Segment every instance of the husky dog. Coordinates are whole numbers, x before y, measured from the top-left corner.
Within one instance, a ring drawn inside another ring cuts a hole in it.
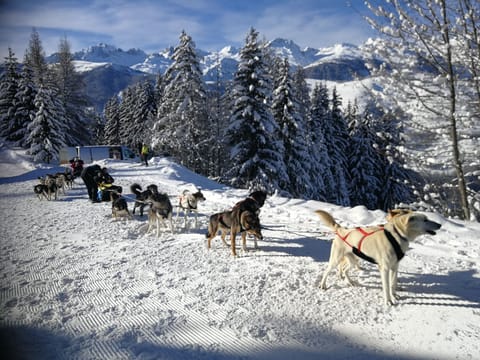
[[[199,227],[197,221],[198,213],[198,203],[206,200],[203,194],[200,189],[194,193],[188,190],[184,190],[182,194],[179,198],[179,202],[178,206],[177,219],[182,208],[184,215],[184,227],[188,229],[188,223],[187,218],[189,213],[192,212],[195,214],[195,228]]]
[[[111,195],[112,205],[112,216],[115,220],[121,217],[128,217],[126,218],[132,219],[133,218],[128,209],[128,206],[126,200],[122,196],[115,192],[111,192],[110,197]]]
[[[346,257],[359,256],[378,265],[381,277],[385,305],[392,305],[397,301],[396,290],[399,263],[408,249],[410,241],[423,234],[436,235],[435,231],[440,229],[441,225],[428,219],[425,215],[413,212],[395,216],[383,226],[374,226],[363,229],[356,228],[348,229],[338,225],[330,214],[321,210],[314,211],[325,224],[333,230],[336,235],[333,239],[329,262],[326,270],[323,275],[320,285],[321,289],[326,289],[327,274]],[[350,283],[347,270],[344,275]]]
[[[225,238],[229,230],[231,233],[231,245],[232,254],[236,257],[235,244],[235,238],[237,233],[241,233],[242,239],[242,249],[247,252],[246,243],[246,235],[248,233],[254,236],[254,246],[256,250],[258,248],[257,239],[262,240],[263,238],[258,217],[255,213],[248,210],[243,211],[240,215],[240,217],[237,221],[234,217],[239,215],[232,210],[214,214],[210,216],[207,235],[206,233],[207,241],[207,247],[210,248],[212,240],[220,230],[223,243],[228,247],[228,245]]]
[[[233,209],[241,212],[245,210],[248,210],[257,214],[258,215],[260,211],[260,208],[264,205],[267,195],[266,191],[259,190],[251,193],[249,195],[246,199],[240,201],[234,205]]]
[[[143,212],[145,207],[150,203],[146,200],[148,200],[149,196],[158,194],[158,187],[154,184],[150,184],[145,191],[140,191],[143,189],[142,188],[139,184],[136,183],[132,184],[130,188],[132,193],[136,194],[136,199],[132,213],[135,214],[135,210],[138,206],[140,209],[140,216],[143,216]]]
[[[54,178],[58,193],[60,193],[60,192],[64,195],[66,194],[65,190],[66,186],[66,178],[65,173],[59,172],[51,176]]]
[[[170,224],[171,233],[174,234],[174,228],[172,219],[173,213],[173,208],[171,203],[167,194],[161,193],[157,193],[149,196],[148,201],[150,204],[150,208],[148,212],[148,226],[147,233],[156,226],[156,234],[159,238],[161,223],[165,228],[167,219]]]
[[[49,201],[48,188],[46,185],[42,184],[38,184],[34,186],[34,192],[41,201],[43,197],[44,198]]]
[[[58,194],[58,188],[56,182],[55,177],[52,175],[47,174],[45,177],[39,177],[40,184],[46,186],[46,196],[47,200],[51,200],[53,195],[55,200],[57,200]]]

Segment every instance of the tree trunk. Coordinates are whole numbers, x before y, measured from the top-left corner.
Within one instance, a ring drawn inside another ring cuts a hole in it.
[[[445,44],[447,45],[447,65],[449,89],[450,93],[450,109],[449,113],[450,125],[450,133],[452,144],[453,158],[454,166],[456,170],[458,182],[458,189],[460,197],[464,219],[466,220],[470,220],[470,212],[464,175],[462,163],[460,159],[460,154],[458,140],[458,136],[456,124],[456,101],[455,74],[453,66],[451,46],[448,21],[445,0],[441,2],[442,9],[442,13],[444,29],[443,35]]]

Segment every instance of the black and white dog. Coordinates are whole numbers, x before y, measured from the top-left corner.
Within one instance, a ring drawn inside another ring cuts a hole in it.
[[[173,207],[167,194],[162,193],[158,193],[149,196],[148,201],[150,204],[150,208],[148,212],[148,226],[147,233],[156,226],[156,236],[159,237],[161,225],[165,228],[166,227],[166,223],[168,220],[170,227],[172,235],[174,232],[173,219],[172,221],[173,213]]]
[[[133,183],[130,188],[132,193],[136,194],[136,199],[132,213],[135,214],[135,210],[138,206],[140,209],[140,216],[143,216],[143,212],[145,207],[150,204],[148,200],[150,196],[159,194],[158,193],[158,187],[154,184],[150,184],[147,188],[146,190],[142,191],[142,187],[137,183]]]
[[[44,177],[39,177],[40,184],[36,185],[34,188],[34,192],[35,192],[41,201],[43,195],[47,200],[51,200],[53,194],[54,199],[57,200],[58,196],[58,188],[55,177],[52,175],[47,175]]]
[[[116,192],[111,192],[110,197],[111,195],[112,203],[112,216],[115,220],[116,219],[123,217],[128,217],[126,218],[132,219],[132,215],[130,214],[126,200],[121,195]]]

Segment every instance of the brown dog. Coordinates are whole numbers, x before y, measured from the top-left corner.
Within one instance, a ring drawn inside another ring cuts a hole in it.
[[[238,211],[233,210],[214,214],[210,216],[207,235],[207,247],[211,248],[211,241],[217,234],[220,230],[222,240],[227,247],[228,245],[225,238],[229,230],[231,234],[231,243],[232,255],[236,257],[235,242],[236,233],[241,233],[242,237],[242,249],[246,252],[246,237],[247,233],[254,236],[254,247],[258,249],[257,239],[262,240],[263,238],[260,227],[260,223],[257,214],[247,210],[238,215]]]

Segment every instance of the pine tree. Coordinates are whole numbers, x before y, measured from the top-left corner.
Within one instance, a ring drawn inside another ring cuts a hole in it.
[[[203,174],[205,171],[202,159],[206,144],[202,142],[208,129],[208,118],[206,106],[206,93],[203,82],[198,57],[195,50],[195,43],[183,30],[180,37],[180,44],[175,48],[172,56],[173,62],[166,72],[164,78],[165,87],[161,105],[158,110],[158,119],[154,126],[155,134],[152,142],[155,147],[165,149],[175,157],[184,165]]]
[[[106,144],[105,131],[105,119],[93,109],[89,109],[87,112],[87,116],[92,120],[90,124],[89,131],[92,134],[93,138],[91,142],[93,144]]]
[[[120,120],[119,109],[120,105],[117,96],[113,96],[113,97],[109,99],[105,105],[104,109],[105,127],[104,132],[105,144],[112,145],[116,145],[121,144],[120,133]]]
[[[10,141],[19,141],[18,137],[19,125],[15,118],[16,107],[19,105],[15,100],[15,96],[18,90],[19,84],[18,61],[10,47],[9,49],[9,55],[5,59],[5,71],[1,74],[0,83],[0,136],[5,138]]]
[[[272,111],[274,118],[280,129],[280,137],[283,143],[284,150],[283,159],[287,171],[288,179],[288,184],[281,184],[284,190],[296,197],[304,198],[308,198],[312,195],[313,191],[309,176],[310,168],[310,159],[307,147],[304,119],[300,117],[299,109],[300,107],[293,86],[293,80],[290,74],[290,65],[286,57],[279,65],[279,69],[277,81],[274,81],[277,85],[273,92]]]
[[[134,126],[134,110],[136,98],[135,89],[135,85],[130,85],[122,91],[121,96],[121,101],[118,108],[119,124],[119,140],[120,140],[118,144],[124,144],[131,147],[132,136],[132,132],[131,130]]]
[[[383,164],[383,160],[379,155],[376,149],[376,137],[372,123],[372,117],[367,110],[361,119],[352,130],[351,145],[349,152],[349,165],[351,177],[350,186],[350,197],[352,206],[362,205],[370,209],[376,209],[379,202],[382,184],[381,177]]]
[[[209,135],[205,140],[209,146],[207,147],[208,161],[209,166],[208,167],[207,175],[214,178],[218,179],[223,172],[226,161],[225,153],[227,153],[223,138],[224,138],[224,129],[226,128],[228,119],[230,115],[229,109],[231,103],[229,97],[230,91],[222,91],[223,87],[229,84],[225,84],[222,73],[221,62],[220,65],[217,69],[215,86],[207,94],[207,108],[209,111],[209,122],[211,125]]]
[[[32,72],[33,78],[34,83],[37,88],[52,81],[52,77],[49,71],[45,58],[43,47],[41,42],[40,37],[36,29],[32,29],[31,37],[29,42],[29,46],[25,53],[25,57],[24,64],[30,68]]]
[[[153,128],[151,123],[156,112],[154,90],[151,83],[147,80],[138,83],[134,88],[134,100],[135,104],[133,109],[132,120],[132,126],[130,129],[130,136],[127,143],[132,149],[140,143],[149,143],[151,142],[149,129]]]
[[[329,155],[324,130],[324,121],[329,115],[329,104],[327,88],[321,84],[317,84],[313,90],[312,95],[311,106],[307,124],[307,142],[311,150],[312,162],[311,160],[310,178],[315,190],[313,198],[317,200],[326,201],[334,201],[332,194],[335,194],[337,190],[336,183],[332,171],[332,162]]]
[[[15,94],[15,102],[17,105],[15,111],[15,125],[11,127],[18,129],[12,135],[16,140],[15,145],[27,148],[29,147],[27,127],[30,122],[34,119],[36,110],[35,105],[35,99],[37,92],[33,79],[33,75],[30,67],[26,64],[24,64],[20,77],[17,94]]]
[[[348,182],[349,184],[348,161],[348,147],[349,141],[348,128],[341,107],[341,99],[336,90],[335,87],[332,92],[331,109],[330,119],[325,123],[326,127],[326,138],[328,151],[332,162],[332,173],[335,179],[337,186],[336,200],[335,203],[344,206],[349,206],[350,204]]]
[[[60,40],[58,56],[60,60],[55,64],[54,69],[55,82],[59,90],[58,94],[59,98],[63,105],[66,115],[66,124],[69,130],[65,135],[65,140],[67,145],[71,146],[90,143],[91,139],[91,135],[88,130],[89,128],[86,113],[88,103],[84,91],[84,85],[80,76],[76,71],[73,62],[73,57],[70,50],[70,45],[65,37]]]
[[[274,120],[270,110],[271,86],[271,81],[263,55],[263,45],[257,41],[258,33],[252,28],[247,36],[245,45],[240,52],[240,61],[235,75],[232,96],[235,103],[226,133],[226,142],[230,148],[230,163],[231,167],[226,174],[226,178],[233,186],[252,189],[261,188],[271,192],[281,189],[281,184],[288,183],[288,177],[283,159],[283,146],[278,136],[280,129]]]
[[[65,113],[62,104],[57,100],[57,96],[52,89],[45,86],[40,86],[35,98],[35,103],[36,111],[35,116],[27,128],[29,135],[28,142],[30,145],[29,154],[33,156],[34,161],[51,163],[50,162],[58,159],[58,154],[61,147],[65,146],[64,140],[64,135],[66,131],[65,125]]]

